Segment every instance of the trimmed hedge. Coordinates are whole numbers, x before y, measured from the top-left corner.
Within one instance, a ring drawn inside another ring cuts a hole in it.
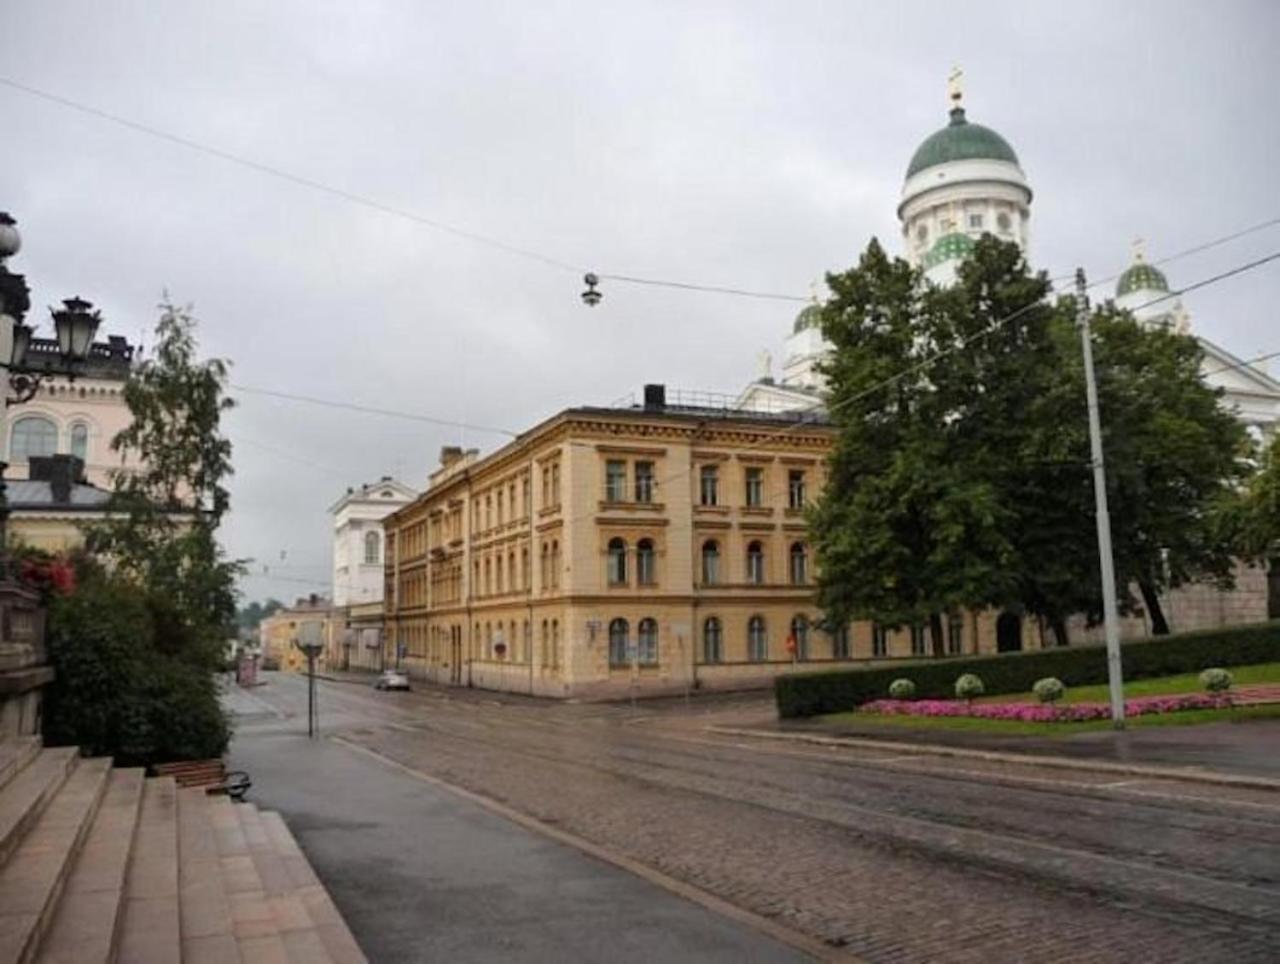
[[[1023,652],[934,659],[853,670],[785,674],[775,680],[775,696],[780,718],[792,718],[847,711],[862,703],[882,697],[893,680],[907,677],[915,683],[918,699],[953,699],[955,679],[965,673],[974,673],[982,678],[988,696],[1029,691],[1037,680],[1053,675],[1068,687],[1107,682],[1105,646],[1094,644]],[[1125,680],[1198,672],[1206,667],[1247,665],[1280,660],[1280,620],[1238,627],[1185,633],[1122,644],[1122,663]]]

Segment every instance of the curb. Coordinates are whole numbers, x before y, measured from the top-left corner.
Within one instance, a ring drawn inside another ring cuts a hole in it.
[[[904,741],[877,740],[869,738],[828,736],[817,734],[781,732],[714,725],[705,728],[707,732],[723,735],[806,743],[832,747],[852,747],[887,750],[902,754],[951,757],[1034,766],[1118,774],[1280,792],[1280,779],[1214,772],[1199,769],[1142,765],[1038,755],[1024,753],[989,751],[934,744],[908,743]]]
[[[729,919],[745,925],[779,942],[829,964],[865,964],[865,959],[734,904],[707,891],[674,878],[639,861],[610,851],[582,837],[546,823],[493,799],[424,773],[370,748],[339,736],[329,736],[330,740],[343,746],[477,805],[522,827],[580,851],[603,862],[620,868],[679,897]]]

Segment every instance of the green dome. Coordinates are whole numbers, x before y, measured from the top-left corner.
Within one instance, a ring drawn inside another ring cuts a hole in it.
[[[808,305],[800,311],[795,320],[793,330],[796,334],[809,329],[821,329],[822,306],[815,302]]]
[[[907,179],[927,168],[955,161],[974,159],[985,159],[1006,161],[1018,165],[1018,158],[1013,149],[1001,135],[987,127],[967,122],[963,108],[955,107],[950,111],[950,124],[926,138],[913,155],[906,173]]]
[[[959,232],[953,232],[940,237],[923,259],[923,266],[926,271],[948,260],[965,258],[974,248],[976,243],[967,235]]]
[[[1169,292],[1168,282],[1163,273],[1153,266],[1139,260],[1124,271],[1118,280],[1116,292],[1117,296],[1123,296],[1135,291],[1150,290],[1164,292]]]

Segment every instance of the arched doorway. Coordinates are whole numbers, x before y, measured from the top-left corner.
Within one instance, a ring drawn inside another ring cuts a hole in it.
[[[1013,652],[1022,650],[1022,621],[1020,615],[1006,611],[998,617],[996,628],[997,632],[997,652]]]

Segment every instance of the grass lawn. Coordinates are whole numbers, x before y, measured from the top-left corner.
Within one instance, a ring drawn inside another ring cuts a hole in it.
[[[1111,729],[1110,720],[1095,720],[1071,723],[1033,722],[1010,721],[970,717],[930,717],[887,715],[868,713],[845,712],[817,717],[820,723],[835,728],[845,725],[861,728],[874,727],[920,730],[937,730],[1054,737],[1062,737],[1085,732]],[[1280,704],[1261,705],[1222,709],[1188,710],[1163,714],[1153,714],[1126,718],[1126,727],[1176,726],[1220,722],[1238,722],[1247,720],[1280,719]]]
[[[1124,688],[1126,698],[1202,692],[1197,672],[1172,676],[1126,681]],[[1233,675],[1236,686],[1259,683],[1280,683],[1280,661],[1260,664],[1227,668]],[[1062,702],[1067,703],[1096,702],[1106,702],[1110,699],[1106,683],[1086,686],[1069,687]],[[1038,702],[1033,692],[983,697],[981,702]]]

